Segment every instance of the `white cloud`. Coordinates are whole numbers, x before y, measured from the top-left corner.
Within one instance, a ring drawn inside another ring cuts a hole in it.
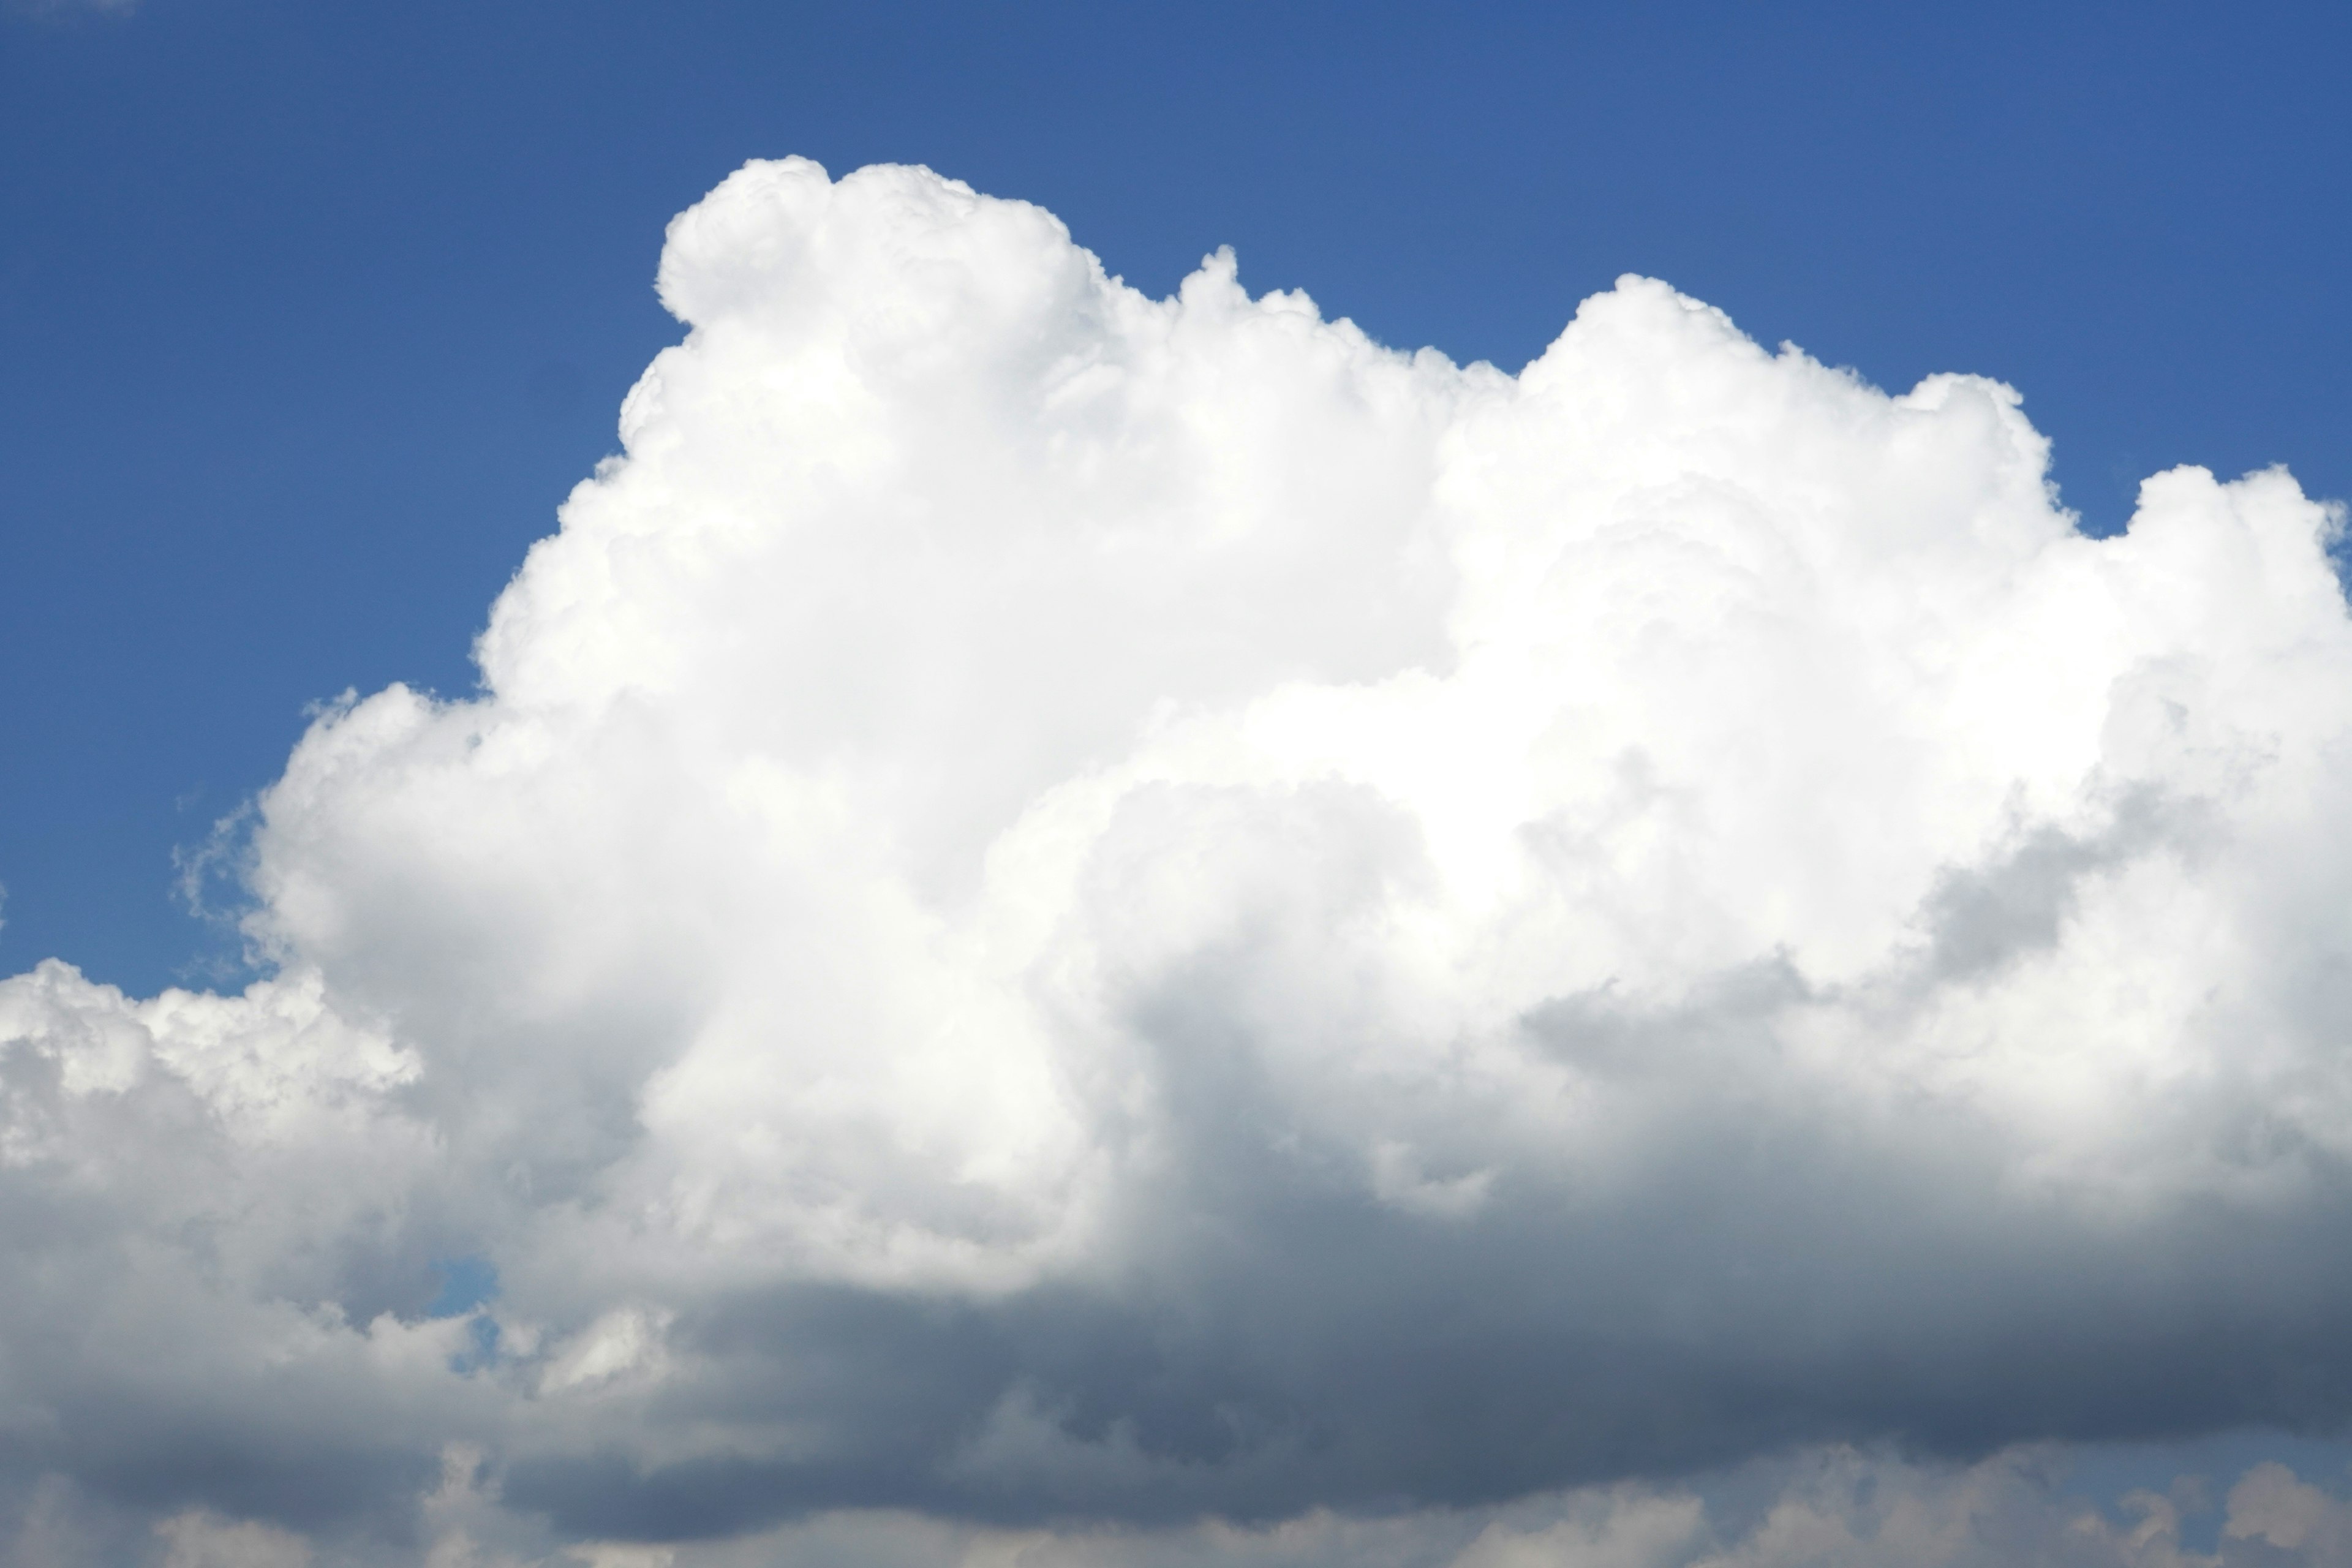
[[[2315,1563],[2352,1561],[2352,1507],[2339,1497],[2301,1480],[2288,1467],[2272,1460],[2249,1471],[2230,1492],[2226,1535],[2229,1539],[2258,1542]]]
[[[1456,1510],[1846,1441],[1979,1456],[2015,1442],[2338,1422],[2352,1410],[2347,1179],[2352,635],[2326,551],[2341,521],[2280,474],[2158,476],[2125,537],[2082,538],[2046,488],[2046,448],[2005,386],[1944,375],[1893,398],[1642,279],[1599,296],[1523,374],[1388,351],[1295,295],[1248,296],[1222,252],[1164,301],[1109,280],[1049,215],[906,168],[829,178],[797,160],[751,165],[672,226],[660,288],[690,329],[629,395],[621,455],[578,489],[489,616],[480,699],[442,704],[399,687],[326,711],[257,805],[249,931],[279,973],[243,996],[129,1000],[57,964],[0,984],[0,1226],[33,1281],[0,1305],[0,1462],[114,1500],[333,1534],[440,1489],[446,1554],[524,1552],[485,1520],[543,1520],[551,1544],[725,1537],[847,1502],[947,1533],[1082,1517],[1145,1531],[1208,1513],[1250,1522],[1420,1503]],[[1465,1536],[1473,1562],[1675,1560],[1691,1504],[1646,1490],[1611,1511]],[[1759,1565],[1843,1539],[1796,1503],[1718,1549]],[[1947,1490],[1848,1552],[1960,1539]],[[2302,1504],[2257,1489],[2232,1519],[2280,1551]],[[498,1280],[488,1305],[432,1315],[457,1259]],[[2167,1562],[2110,1523],[2081,1562]]]
[[[264,1524],[225,1521],[198,1510],[176,1514],[158,1524],[157,1532],[169,1543],[163,1568],[308,1568],[313,1558],[307,1542],[296,1534]]]

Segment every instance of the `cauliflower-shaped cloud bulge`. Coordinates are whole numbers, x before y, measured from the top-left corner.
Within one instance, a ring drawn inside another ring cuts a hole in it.
[[[116,1542],[193,1563],[439,1535],[446,1558],[571,1542],[710,1539],[868,1508],[891,1562],[1058,1519],[1130,1530],[1215,1516],[1232,1553],[1285,1518],[1341,1559],[1365,1510],[1529,1507],[1444,1546],[1465,1563],[1692,1562],[1708,1526],[1681,1493],[1559,1492],[1879,1444],[1972,1462],[2014,1443],[2336,1426],[2352,1414],[2352,625],[2326,551],[2342,519],[2280,473],[2155,477],[2126,534],[2085,538],[2049,489],[2046,445],[2000,384],[1941,375],[1893,397],[1640,278],[1597,297],[1523,374],[1388,350],[1293,293],[1250,298],[1222,252],[1161,301],[1110,279],[1050,215],[908,167],[827,174],[796,159],[747,166],[671,226],[659,287],[689,330],[629,395],[619,455],[576,489],[490,615],[472,700],[392,689],[326,711],[257,805],[249,931],[276,975],[243,995],[127,1000],[56,963],[0,984],[0,1450],[25,1532]],[[2341,1530],[2327,1496],[2263,1470],[2229,1517]],[[1910,1530],[2020,1482],[1980,1468],[1918,1504]],[[2156,1563],[2157,1527],[2084,1536],[2081,1561]],[[1817,1475],[1779,1506],[1829,1518]],[[1901,1469],[1887,1498],[1948,1485]]]

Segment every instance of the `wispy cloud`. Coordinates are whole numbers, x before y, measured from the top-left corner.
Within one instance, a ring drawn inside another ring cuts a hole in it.
[[[90,15],[127,17],[138,7],[141,0],[5,0],[0,6],[0,13],[37,18],[61,19],[79,15]]]

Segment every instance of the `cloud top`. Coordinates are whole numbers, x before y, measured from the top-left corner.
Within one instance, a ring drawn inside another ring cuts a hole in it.
[[[443,702],[397,686],[322,715],[258,805],[250,931],[278,973],[246,994],[129,1000],[57,964],[0,984],[0,1225],[43,1283],[5,1301],[9,1461],[127,1500],[301,1529],[427,1490],[453,1442],[506,1500],[575,1540],[708,1537],[843,1505],[1016,1524],[1475,1503],[1851,1440],[1975,1455],[2028,1438],[2170,1436],[2254,1422],[2333,1427],[2352,1411],[2346,1132],[2352,630],[2327,552],[2342,521],[2279,473],[2154,477],[2126,535],[2083,537],[2047,485],[2047,447],[2000,384],[1942,375],[1894,397],[1640,278],[1594,298],[1521,374],[1386,349],[1297,294],[1248,295],[1220,252],[1164,301],[1126,289],[1045,212],[907,167],[829,176],[791,159],[749,165],[671,226],[659,289],[688,330],[629,395],[619,455],[576,489],[489,616],[478,698]],[[437,1279],[463,1258],[498,1293],[436,1318]]]

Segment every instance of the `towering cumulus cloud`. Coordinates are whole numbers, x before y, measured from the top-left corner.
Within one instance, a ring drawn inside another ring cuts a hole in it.
[[[2155,477],[2124,536],[2084,537],[2048,488],[2045,447],[2002,384],[1944,375],[1892,397],[1646,279],[1599,295],[1523,374],[1386,350],[1297,295],[1248,296],[1220,253],[1164,301],[1124,288],[1045,213],[905,167],[829,178],[798,160],[747,166],[671,227],[659,288],[689,330],[629,395],[622,440],[491,610],[473,700],[392,689],[328,710],[257,805],[248,931],[274,976],[242,995],[128,999],[57,963],[0,984],[0,1459],[23,1560],[320,1561],[519,1561],[570,1544],[870,1528],[860,1561],[915,1562],[1040,1528],[1288,1562],[1381,1551],[1396,1562],[1683,1563],[1717,1537],[1675,1477],[1825,1455],[1784,1502],[1864,1529],[1839,1465],[1888,1464],[1911,1524],[2019,1489],[2011,1444],[2336,1426],[2352,1414],[2352,626],[2326,552],[2341,520],[2279,473]],[[2232,1493],[2228,1536],[2276,1552],[2352,1539],[2332,1500],[2272,1466]],[[2116,1522],[2081,1562],[2179,1562]]]

